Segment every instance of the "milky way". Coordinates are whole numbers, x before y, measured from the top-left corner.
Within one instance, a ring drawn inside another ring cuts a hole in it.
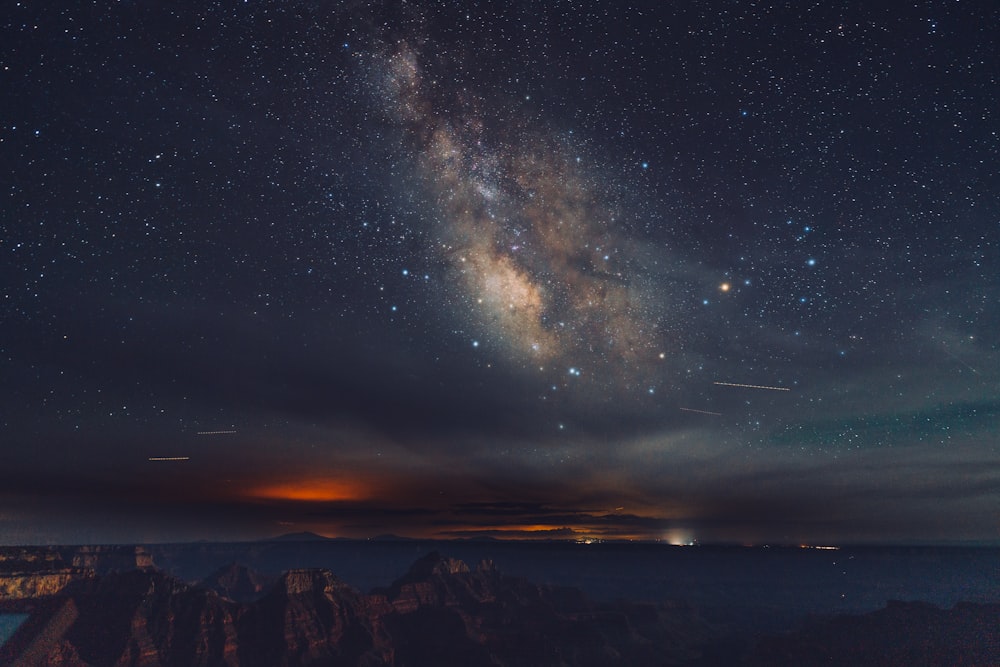
[[[621,234],[621,213],[607,202],[607,185],[581,167],[569,144],[520,119],[496,122],[518,112],[489,106],[498,100],[483,100],[468,91],[443,90],[422,71],[420,53],[403,41],[389,50],[376,64],[388,112],[402,126],[414,152],[422,180],[434,195],[434,214],[440,219],[434,251],[447,262],[464,289],[465,300],[454,308],[455,314],[483,333],[475,340],[495,345],[514,363],[552,375],[599,375],[605,388],[647,382],[664,356],[663,314],[655,307],[629,254],[629,239]],[[500,99],[499,104],[517,107],[513,101]]]
[[[996,90],[1000,9],[994,0],[907,3],[622,3],[318,2],[266,3],[6,3],[0,11],[0,81],[6,94],[0,120],[0,379],[0,538],[29,541],[246,538],[307,529],[333,535],[630,537],[738,541],[996,540],[1000,481],[1000,176]]]

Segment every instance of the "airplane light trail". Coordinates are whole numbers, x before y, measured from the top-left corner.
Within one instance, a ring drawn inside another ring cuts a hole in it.
[[[978,370],[952,352],[948,348],[947,344],[942,341],[942,348],[945,353],[954,360],[961,364],[967,368],[975,374],[979,374]]]
[[[723,386],[742,388],[769,390],[778,391],[790,391],[790,388],[784,387],[769,386],[749,384],[734,383],[717,381],[712,384]]]
[[[235,430],[221,430],[217,431],[200,431],[195,434],[199,435],[213,435],[234,434],[238,432]]]
[[[722,416],[722,413],[718,412],[708,411],[704,410],[681,407],[679,409],[683,411],[691,412],[696,413],[717,416]]]
[[[148,460],[151,461],[186,461],[191,459],[187,456],[175,456],[173,457],[149,457]]]

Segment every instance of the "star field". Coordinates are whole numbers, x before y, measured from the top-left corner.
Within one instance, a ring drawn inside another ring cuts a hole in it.
[[[677,530],[705,541],[996,541],[1000,472],[1000,209],[997,8],[990,2],[925,2],[902,7],[892,3],[702,3],[688,8],[650,4],[417,2],[412,4],[208,3],[193,8],[125,3],[62,8],[17,1],[1,11],[0,174],[0,362],[4,410],[0,418],[0,538],[12,542],[267,536],[291,525],[332,535],[491,535],[663,539]]]

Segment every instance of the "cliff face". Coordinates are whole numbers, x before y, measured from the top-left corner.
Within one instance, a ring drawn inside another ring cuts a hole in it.
[[[143,546],[87,546],[71,547],[0,547],[0,601],[37,599],[57,595],[71,583],[93,579],[97,574],[129,571],[137,569],[152,569],[154,565],[151,554]]]
[[[54,547],[39,547],[35,548],[23,547],[0,547],[0,571],[7,572],[30,572],[65,568],[69,566],[58,549]]]
[[[89,570],[63,569],[55,571],[45,572],[0,574],[0,600],[10,600],[33,599],[49,596],[56,595],[72,582],[93,577],[93,572]]]
[[[236,627],[240,610],[238,605],[220,598],[212,592],[191,588],[159,572],[134,571],[106,576],[66,590],[79,609],[79,618],[67,631],[61,643],[70,645],[85,664],[141,665],[238,665]],[[63,664],[54,658],[50,664]]]
[[[74,569],[79,570],[89,570],[102,575],[109,572],[151,568],[155,567],[152,555],[145,546],[103,545],[84,545],[80,546],[11,547],[0,547],[0,573],[8,574],[14,573],[49,572]]]
[[[57,595],[40,602],[24,601],[32,615],[0,650],[0,664],[49,665],[238,665],[235,629],[239,612],[238,605],[221,599],[212,592],[191,588],[158,571],[135,571],[74,580]]]
[[[103,546],[99,545],[91,546],[74,547],[70,555],[73,568],[89,568],[101,573],[151,568],[155,566],[152,556],[144,546],[123,546],[115,545]]]
[[[274,578],[260,574],[244,566],[234,563],[220,568],[198,583],[198,587],[208,590],[214,591],[222,597],[238,602],[251,602],[260,598],[275,582]]]
[[[686,607],[623,603],[596,605],[575,589],[537,586],[525,580],[504,576],[485,561],[474,572],[458,562],[432,554],[416,562],[408,573],[383,592],[392,610],[382,618],[401,665],[496,665],[532,667],[574,665],[673,665],[691,662],[701,657],[701,648],[712,635],[708,626]]]
[[[484,569],[472,573],[464,562],[442,557],[435,552],[415,562],[407,574],[395,582],[387,589],[381,589],[377,591],[387,597],[395,611],[405,614],[426,606],[459,607],[466,604],[478,605],[495,598],[497,575],[495,571]]]
[[[706,627],[690,610],[652,605],[595,605],[577,591],[536,586],[524,580],[504,576],[487,564],[472,571],[463,563],[433,554],[416,562],[407,574],[386,589],[364,596],[325,570],[293,570],[284,574],[262,597],[242,604],[205,588],[190,586],[153,569],[118,572],[70,582],[44,609],[39,608],[0,653],[3,665],[30,656],[29,664],[127,667],[150,665],[225,665],[233,667],[285,667],[313,665],[381,667],[435,665],[494,666],[657,665],[683,664],[699,657],[698,647],[710,637]],[[222,573],[213,581],[253,579],[253,574],[237,569]]]
[[[364,596],[341,582],[326,570],[293,570],[285,574],[268,594],[247,608],[239,629],[242,665],[301,665],[318,664],[335,666],[362,665],[392,665],[388,639],[380,634],[378,619],[380,609],[368,607]]]

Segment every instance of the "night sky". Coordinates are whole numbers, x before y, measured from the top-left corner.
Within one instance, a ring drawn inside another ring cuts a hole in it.
[[[477,3],[137,2],[103,3],[7,2],[0,12],[0,543],[248,539],[308,530],[331,536],[655,539],[676,543],[1000,542],[1000,7],[993,0],[892,2]]]

